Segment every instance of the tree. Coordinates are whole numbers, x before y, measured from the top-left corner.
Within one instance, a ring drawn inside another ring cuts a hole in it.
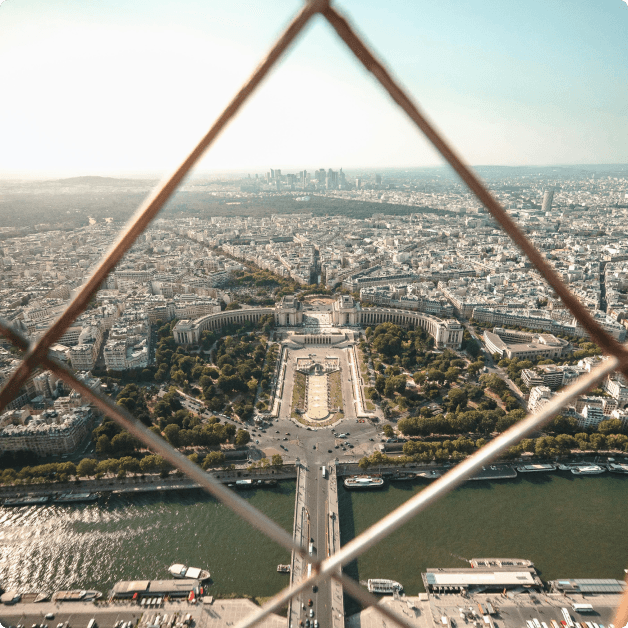
[[[598,431],[602,434],[606,435],[613,434],[625,434],[625,429],[624,425],[622,421],[618,419],[609,419],[601,422],[598,426]]]
[[[454,388],[449,391],[447,399],[448,401],[448,409],[452,412],[459,408],[462,410],[467,407],[467,396],[463,389],[458,388]]]
[[[124,471],[133,473],[134,475],[138,473],[141,469],[139,461],[132,457],[128,456],[120,459],[119,462],[119,469]]]
[[[179,446],[179,437],[180,427],[176,424],[168,424],[164,429],[164,435],[168,442],[175,448]]]
[[[283,459],[281,455],[279,454],[274,454],[271,459],[271,466],[278,468],[281,468],[283,465]]]
[[[127,454],[132,452],[135,448],[136,444],[135,440],[128,432],[124,431],[113,437],[111,444],[113,453],[119,456],[123,454]]]
[[[219,451],[215,451],[209,453],[205,458],[201,467],[206,470],[210,468],[222,465],[226,459],[224,453]]]
[[[444,374],[441,370],[434,368],[430,368],[428,372],[428,379],[434,381],[441,383],[445,380],[445,372]]]
[[[425,382],[426,378],[426,376],[425,372],[419,371],[418,371],[414,373],[413,378],[413,379],[417,385],[421,385]]]
[[[458,378],[460,374],[460,369],[456,367],[452,366],[447,369],[445,373],[445,377],[446,381],[451,382],[449,383],[455,382]]]
[[[384,435],[388,438],[392,438],[394,435],[394,431],[391,425],[388,424],[384,425],[383,430]]]
[[[58,469],[58,473],[63,474],[67,476],[77,476],[77,469],[76,465],[72,462],[69,461],[64,463],[59,464]]]
[[[111,451],[111,442],[109,438],[105,433],[98,438],[96,442],[96,452],[100,454],[109,454]]]
[[[158,456],[154,455],[148,455],[141,459],[139,463],[140,471],[143,473],[150,473],[154,471],[159,465]]]
[[[578,430],[578,423],[576,418],[573,417],[558,415],[548,423],[545,429],[547,432],[557,434],[576,434]]]
[[[89,458],[85,458],[77,465],[77,473],[79,477],[89,477],[95,474],[98,463],[96,460]]]
[[[234,443],[236,447],[242,447],[249,443],[251,439],[250,433],[246,430],[239,429],[236,434]]]

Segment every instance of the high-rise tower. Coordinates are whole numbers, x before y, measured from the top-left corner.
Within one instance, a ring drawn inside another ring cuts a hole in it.
[[[554,190],[545,190],[542,205],[542,212],[550,212],[551,210],[554,193]]]

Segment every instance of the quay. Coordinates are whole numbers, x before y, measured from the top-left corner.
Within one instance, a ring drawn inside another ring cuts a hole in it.
[[[201,628],[225,628],[236,624],[259,608],[254,602],[248,599],[225,599],[203,598],[197,602],[189,602],[186,597],[165,601],[157,608],[146,609],[133,602],[128,601],[92,603],[83,602],[43,603],[19,603],[9,606],[0,605],[0,617],[2,625],[7,627],[20,625],[27,626],[46,624],[52,628],[61,622],[69,628],[85,628],[93,618],[98,628],[114,628],[121,622],[130,622],[133,627],[143,628],[171,626],[181,628],[185,625]],[[286,618],[273,613],[257,625],[263,628],[286,628]],[[45,619],[45,615],[53,613],[54,620]]]
[[[380,601],[381,605],[398,614],[411,625],[417,628],[445,628],[456,625],[472,627],[480,623],[492,628],[519,628],[535,618],[551,626],[552,620],[560,622],[564,619],[563,608],[575,622],[589,621],[593,616],[595,622],[607,626],[611,624],[622,597],[620,593],[540,592],[519,591],[515,589],[505,592],[422,593],[416,596],[386,596]],[[182,628],[189,616],[188,625],[198,628],[226,628],[236,624],[259,607],[249,599],[218,599],[203,597],[193,603],[184,598],[166,600],[157,608],[146,609],[131,601],[90,603],[84,602],[65,602],[61,603],[24,601],[13,605],[0,607],[3,626],[68,623],[69,628],[85,628],[93,618],[99,628],[113,628],[121,621],[129,621],[138,628],[148,628],[152,626]],[[333,625],[348,628],[389,628],[391,623],[372,606],[362,611],[338,620]],[[264,628],[295,628],[299,626],[276,614],[272,614],[258,625]],[[588,614],[575,609],[584,604],[593,607]],[[54,614],[54,620],[45,620],[47,613]],[[485,608],[489,614],[484,616]]]
[[[94,494],[117,494],[144,493],[175,490],[198,489],[199,485],[185,477],[175,474],[163,479],[157,474],[122,478],[85,479],[75,482],[15,486],[9,485],[0,486],[0,498],[5,506],[19,506],[51,503],[51,498],[56,497],[53,501],[57,503],[70,503],[84,501],[95,501]],[[436,479],[448,471],[452,465],[428,465],[417,463],[409,463],[402,465],[388,465],[375,467],[365,470],[359,467],[357,460],[341,460],[337,458],[325,464],[333,466],[337,477],[365,474],[377,474],[389,480],[391,475],[413,473],[417,479]],[[230,484],[249,479],[256,480],[285,480],[297,478],[298,463],[287,462],[280,468],[271,468],[237,469],[233,471],[213,471],[208,474],[223,483]],[[480,471],[468,481],[485,481],[517,479],[522,463],[508,464],[498,463]],[[569,470],[575,465],[582,466],[582,461],[559,465],[539,464],[522,466],[533,467],[536,472],[545,472]],[[608,465],[615,468],[609,470],[618,473],[628,473],[628,465]]]
[[[200,489],[199,485],[186,477],[173,474],[165,479],[154,473],[144,477],[109,478],[82,480],[77,483],[54,483],[23,486],[0,486],[0,498],[5,506],[19,506],[51,503],[51,498],[57,495],[63,499],[58,503],[69,503],[81,501],[94,501],[93,497],[77,497],[98,494],[121,494]],[[275,469],[238,469],[234,471],[216,471],[209,474],[222,483],[228,484],[247,479],[267,481],[268,480],[287,480],[296,478],[296,466],[291,463],[284,463],[283,467]]]

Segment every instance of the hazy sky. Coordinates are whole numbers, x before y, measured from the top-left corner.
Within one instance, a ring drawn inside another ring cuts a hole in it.
[[[6,0],[0,4],[0,174],[119,174],[125,172],[168,172],[192,149],[300,6],[299,0]],[[467,161],[474,164],[628,163],[628,5],[622,0],[341,0],[335,4],[352,22]],[[319,15],[204,158],[197,170],[264,172],[273,166],[286,168],[420,166],[439,164],[441,160],[351,55]]]

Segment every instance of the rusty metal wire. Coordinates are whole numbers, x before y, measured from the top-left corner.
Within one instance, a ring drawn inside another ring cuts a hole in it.
[[[568,289],[551,266],[517,226],[478,178],[453,150],[369,49],[344,17],[331,7],[328,0],[309,0],[295,17],[248,80],[199,143],[172,175],[160,185],[140,207],[127,226],[64,312],[36,343],[30,344],[6,322],[0,320],[0,332],[15,346],[26,352],[23,361],[0,391],[0,412],[16,395],[34,368],[41,366],[48,368],[148,446],[276,542],[301,555],[307,554],[285,530],[207,474],[108,398],[91,390],[76,378],[68,368],[48,356],[48,351],[82,312],[107,276],[171,196],[193,166],[237,112],[313,16],[320,12],[358,59],[437,149],[516,244],[522,250],[592,338],[610,356],[586,377],[563,391],[540,411],[518,423],[343,547],[340,551],[321,562],[314,561],[313,575],[286,588],[241,622],[238,628],[253,626],[312,584],[330,578],[339,581],[348,593],[366,605],[373,605],[383,615],[403,628],[411,626],[403,617],[376,603],[377,599],[341,572],[342,567],[368,549],[471,476],[474,472],[549,420],[568,402],[584,392],[613,370],[619,370],[628,376],[628,350],[605,332],[588,311]],[[622,601],[616,622],[628,607],[628,593]]]

